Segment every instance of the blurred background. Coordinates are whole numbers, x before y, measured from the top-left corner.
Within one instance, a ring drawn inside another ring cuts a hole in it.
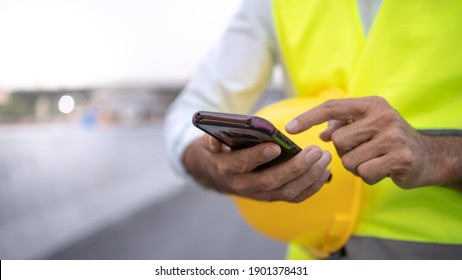
[[[230,200],[223,196],[200,190],[185,188],[183,182],[171,170],[162,140],[162,123],[166,108],[181,90],[201,60],[215,43],[240,4],[240,0],[169,0],[78,0],[0,0],[0,259],[283,259],[286,245],[268,239],[251,230],[242,220]],[[277,91],[277,85],[268,90]]]

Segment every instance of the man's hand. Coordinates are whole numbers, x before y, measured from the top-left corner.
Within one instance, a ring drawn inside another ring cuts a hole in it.
[[[381,97],[365,97],[361,98],[330,100],[298,116],[286,126],[286,130],[292,134],[301,132],[308,129],[314,125],[329,121],[329,127],[319,136],[325,141],[333,141],[333,142],[345,168],[361,178],[368,184],[374,184],[389,176],[399,187],[410,188],[429,185],[450,185],[460,179],[460,157],[461,139],[424,136],[414,129]],[[457,163],[457,152],[459,159]],[[453,159],[456,153],[456,160]]]
[[[256,146],[240,150],[232,150],[209,135],[205,135],[191,144],[184,153],[183,162],[188,172],[200,183],[206,187],[214,189],[224,193],[228,193],[265,201],[281,201],[300,202],[316,193],[328,179],[330,172],[327,167],[331,160],[331,154],[317,147],[311,146],[306,148],[289,161],[264,169],[255,169],[259,166],[276,158],[281,152],[280,147],[274,143],[263,143]]]

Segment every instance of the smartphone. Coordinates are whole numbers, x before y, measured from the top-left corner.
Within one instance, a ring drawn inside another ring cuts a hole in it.
[[[275,165],[290,159],[300,152],[302,149],[281,132],[270,122],[263,118],[256,116],[237,114],[203,111],[198,111],[193,116],[192,121],[195,126],[217,139],[221,142],[233,149],[243,149],[254,146],[261,143],[268,142],[273,142],[277,144],[281,147],[281,154],[275,159],[259,167],[262,168]]]

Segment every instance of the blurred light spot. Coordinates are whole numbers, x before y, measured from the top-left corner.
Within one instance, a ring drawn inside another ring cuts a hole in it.
[[[61,97],[58,104],[59,111],[66,114],[70,113],[73,111],[75,104],[74,100],[71,96],[67,95],[65,95]]]

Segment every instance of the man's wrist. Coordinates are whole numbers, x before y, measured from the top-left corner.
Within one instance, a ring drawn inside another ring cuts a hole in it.
[[[428,168],[423,168],[424,176],[428,176],[429,185],[436,185],[449,187],[458,189],[462,189],[462,137],[446,136],[424,136],[428,151],[427,160],[424,165]]]

